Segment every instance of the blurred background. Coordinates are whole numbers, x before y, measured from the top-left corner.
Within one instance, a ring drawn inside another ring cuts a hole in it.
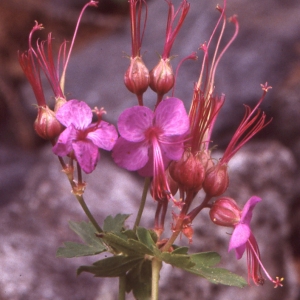
[[[237,14],[240,26],[239,35],[220,63],[216,77],[216,94],[226,94],[226,100],[215,129],[213,140],[218,150],[216,157],[221,155],[244,114],[243,104],[254,106],[261,96],[260,84],[268,81],[272,87],[262,106],[268,117],[273,119],[272,123],[233,158],[230,164],[230,187],[226,193],[236,199],[242,206],[253,193],[263,198],[252,222],[253,230],[259,244],[263,261],[272,276],[285,277],[284,287],[274,290],[272,284],[266,281],[263,287],[250,286],[243,289],[219,286],[167,266],[162,270],[161,299],[193,299],[300,300],[300,184],[299,164],[300,157],[300,2],[296,0],[267,0],[263,1],[227,0],[227,15]],[[28,49],[28,35],[36,20],[46,28],[35,34],[35,38],[46,39],[49,32],[53,34],[53,45],[56,50],[64,40],[70,41],[81,9],[87,1],[81,0],[2,0],[0,4],[0,222],[0,300],[59,299],[116,299],[116,280],[94,278],[88,274],[76,275],[76,267],[93,262],[99,257],[72,259],[55,258],[56,249],[64,242],[77,239],[68,227],[68,220],[86,220],[78,204],[71,194],[69,185],[60,170],[60,166],[49,145],[38,137],[32,128],[36,116],[36,102],[32,91],[19,65],[17,53]],[[125,56],[131,53],[130,27],[127,0],[101,0],[97,8],[88,8],[83,17],[67,72],[66,89],[68,99],[84,100],[91,106],[103,107],[107,110],[106,120],[115,123],[123,109],[137,104],[136,98],[123,86],[123,76],[130,62]],[[132,213],[127,225],[132,225],[142,190],[142,180],[135,174],[116,168],[108,153],[101,152],[102,157],[95,173],[85,177],[88,184],[86,199],[100,224],[107,214]],[[191,0],[190,11],[170,54],[179,55],[172,60],[174,68],[182,58],[197,50],[200,44],[208,40],[219,15],[214,8],[218,2],[214,0]],[[195,233],[191,251],[218,251],[223,257],[221,266],[247,277],[246,260],[236,261],[233,253],[227,253],[229,231],[215,227],[204,212],[193,222]],[[165,1],[148,0],[148,20],[142,50],[144,60],[149,69],[154,67],[163,48],[168,7]],[[176,85],[175,95],[183,100],[188,108],[192,95],[194,82],[198,79],[202,54],[198,50],[199,60],[186,62],[181,68]],[[149,197],[142,225],[151,227],[153,223],[155,204]],[[145,105],[153,107],[155,94],[148,90],[145,96]],[[229,23],[224,36],[224,44],[233,35],[234,27]],[[46,97],[50,104],[54,101],[49,87],[45,84]],[[179,6],[180,0],[173,0],[175,7]],[[183,237],[182,244],[188,243]]]

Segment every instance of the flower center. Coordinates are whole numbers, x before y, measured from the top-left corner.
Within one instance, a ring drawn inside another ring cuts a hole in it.
[[[164,131],[160,128],[156,126],[151,126],[153,127],[150,127],[145,131],[144,136],[145,134],[145,139],[149,142],[153,143],[153,140],[159,140],[159,138],[163,132]]]

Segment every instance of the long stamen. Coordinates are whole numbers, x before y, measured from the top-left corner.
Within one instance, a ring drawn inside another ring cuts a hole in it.
[[[283,286],[283,284],[281,282],[285,279],[277,277],[275,278],[277,279],[273,279],[269,274],[262,263],[260,259],[259,255],[256,250],[253,244],[249,239],[247,243],[251,248],[252,252],[255,256],[257,260],[257,261],[264,272],[269,280],[275,284],[275,288],[277,288],[279,286]]]
[[[235,27],[235,31],[233,35],[229,41],[221,52],[213,65],[211,76],[211,83],[210,81],[211,87],[211,92],[213,88],[215,75],[217,67],[220,61],[224,54],[236,38],[238,34],[239,30],[239,24],[235,15],[230,18],[230,22],[234,23]],[[218,44],[219,46],[219,42],[218,40]]]
[[[96,7],[98,2],[99,1],[94,1],[92,0],[84,6],[80,13],[75,29],[71,43],[70,47],[65,64],[63,70],[60,82],[60,85],[63,92],[64,92],[65,80],[65,76],[67,67],[70,57],[73,47],[78,30],[80,22],[82,18],[84,12],[87,7],[92,6]]]

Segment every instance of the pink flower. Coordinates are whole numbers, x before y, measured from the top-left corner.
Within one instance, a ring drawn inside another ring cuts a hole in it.
[[[257,203],[261,201],[262,199],[258,197],[254,196],[253,195],[246,203],[241,213],[240,222],[236,225],[230,240],[229,247],[229,251],[233,249],[235,249],[237,259],[240,259],[245,251],[247,242],[251,235],[250,222],[252,218],[252,212]]]
[[[189,120],[182,101],[176,98],[168,98],[160,103],[154,112],[149,108],[142,106],[136,106],[126,109],[120,116],[118,122],[118,128],[121,136],[118,140],[113,150],[113,157],[117,165],[131,171],[139,170],[140,175],[145,176],[154,176],[154,182],[159,178],[166,178],[162,174],[165,170],[170,160],[177,160],[181,158],[184,149],[183,144],[183,139],[189,128]],[[154,195],[156,195],[155,189],[158,187],[154,184]],[[163,185],[167,185],[165,179]]]
[[[70,100],[61,107],[56,113],[56,117],[63,125],[67,127],[60,135],[56,144],[53,148],[54,153],[59,156],[65,156],[74,153],[76,159],[80,166],[84,171],[86,173],[91,173],[95,168],[100,156],[98,148],[101,148],[107,150],[111,150],[116,142],[118,135],[114,126],[106,122],[101,120],[101,117],[104,112],[104,110],[95,109],[98,119],[97,123],[92,123],[92,111],[86,103],[76,100]]]
[[[246,203],[241,213],[240,221],[234,226],[234,230],[231,237],[229,245],[229,251],[234,249],[236,254],[236,258],[240,259],[243,255],[246,249],[247,251],[248,282],[251,277],[255,285],[260,285],[264,284],[264,279],[261,273],[262,268],[268,279],[275,284],[275,288],[282,285],[283,278],[276,277],[276,279],[274,279],[270,276],[265,268],[262,263],[260,258],[260,254],[257,242],[254,236],[251,231],[250,227],[250,223],[252,218],[252,212],[257,203],[259,203],[262,199],[253,195]]]

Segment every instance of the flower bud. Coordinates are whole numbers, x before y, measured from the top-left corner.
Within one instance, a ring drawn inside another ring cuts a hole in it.
[[[36,119],[34,123],[34,128],[37,134],[41,137],[46,140],[52,140],[56,138],[63,131],[63,127],[60,122],[56,119],[55,114],[48,106],[44,106],[46,107],[39,107],[38,110],[38,114]]]
[[[190,151],[185,151],[182,157],[179,161],[174,161],[170,164],[169,171],[172,178],[178,183],[180,187],[184,189],[185,191],[190,190],[197,192],[202,188],[202,184],[204,180],[205,176],[205,166],[202,160],[202,154],[193,155]]]
[[[158,94],[163,95],[170,91],[173,88],[175,80],[171,64],[170,63],[170,59],[161,59],[157,65],[150,71],[150,88],[155,92]]]
[[[227,165],[225,164],[220,165],[219,163],[208,170],[206,174],[205,179],[203,183],[203,188],[206,193],[210,196],[213,197],[222,195],[227,189],[229,184],[229,178],[227,170]]]
[[[124,81],[125,85],[129,91],[137,95],[142,95],[147,89],[149,85],[149,72],[143,61],[141,57],[137,56],[133,58],[130,58],[131,62],[129,67],[126,72],[124,76]]]
[[[239,223],[240,219],[241,211],[234,200],[232,198],[226,197],[222,197],[215,201],[212,206],[209,213],[211,220],[216,224],[221,226],[232,227],[237,224]]]

